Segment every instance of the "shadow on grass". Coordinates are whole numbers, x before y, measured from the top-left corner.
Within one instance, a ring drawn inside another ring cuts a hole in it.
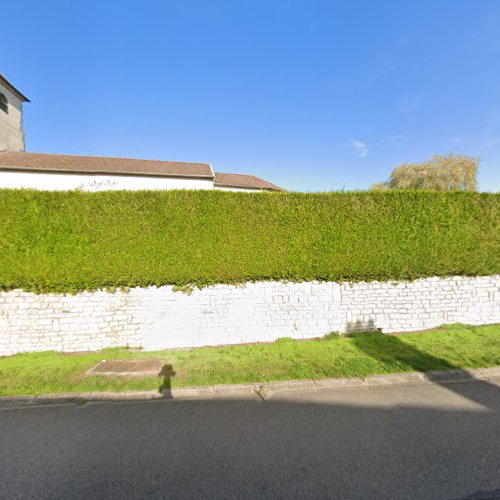
[[[500,392],[497,386],[489,383],[483,379],[479,379],[469,372],[462,366],[454,364],[445,359],[430,354],[415,347],[396,336],[383,334],[376,326],[372,319],[368,321],[358,321],[347,326],[348,335],[357,349],[375,360],[387,369],[387,373],[408,372],[421,372],[426,374],[427,379],[452,391],[470,400],[489,408],[489,400],[482,397],[483,392],[478,392],[471,390],[471,386],[466,384],[455,384],[455,372],[452,379],[451,372],[460,371],[460,381],[468,380],[475,381],[479,384],[490,388],[490,392]],[[176,373],[172,364],[163,364],[159,374],[160,380],[159,391],[165,399],[172,399],[172,380]],[[289,339],[280,339],[277,343],[293,341]],[[333,338],[339,338],[336,333]]]
[[[159,388],[159,392],[163,394],[163,398],[170,399],[172,398],[171,388],[172,390],[172,379],[176,374],[173,368],[173,365],[169,364],[162,365],[162,367],[158,376],[161,377],[162,381]]]
[[[474,390],[468,384],[451,383],[449,371],[461,371],[461,380],[470,379],[485,387],[494,392],[500,392],[498,387],[474,376],[461,366],[455,365],[446,360],[424,352],[411,345],[406,343],[396,336],[383,334],[380,330],[375,330],[373,321],[365,323],[357,322],[348,326],[348,331],[357,349],[381,363],[386,364],[390,372],[394,372],[394,366],[399,366],[402,372],[425,372],[429,380],[482,405],[489,408],[490,399],[482,397],[483,392]],[[367,325],[371,331],[361,331]]]
[[[72,405],[53,405],[4,408],[0,413],[0,474],[2,478],[2,497],[75,498],[115,497],[134,498],[399,498],[494,500],[499,499],[498,474],[500,467],[500,390],[493,384],[471,377],[470,381],[446,384],[438,378],[432,379],[447,390],[487,407],[488,412],[433,386],[406,386],[369,390],[342,390],[264,400],[258,397],[216,400],[133,402],[118,401],[84,405],[76,411]],[[407,344],[399,338],[376,332],[352,334],[353,342],[360,351],[393,368],[398,362],[402,371],[454,370],[460,367]],[[161,389],[167,398],[171,398],[172,379],[176,374],[171,364],[164,364],[160,371]]]

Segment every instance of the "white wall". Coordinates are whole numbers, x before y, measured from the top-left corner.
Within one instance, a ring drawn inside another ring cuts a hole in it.
[[[18,290],[0,293],[0,356],[19,352],[52,350],[71,351],[93,350],[119,346],[141,346],[151,349],[273,341],[280,337],[305,338],[319,337],[335,331],[340,332],[375,329],[390,332],[420,330],[457,322],[472,324],[500,323],[500,275],[479,277],[428,278],[411,282],[334,283],[306,282],[302,283],[268,282],[249,283],[241,286],[218,285],[194,291],[191,295],[173,291],[171,286],[140,288],[114,292],[85,292],[77,295],[47,294],[38,295]]]
[[[213,189],[213,180],[209,179],[170,177],[147,176],[101,175],[93,175],[61,173],[25,172],[0,170],[0,188],[26,188],[42,190],[67,190],[80,189],[86,191],[125,190],[160,190],[183,189]]]
[[[0,151],[4,150],[11,151],[24,151],[24,136],[23,127],[22,104],[21,100],[8,89],[0,83],[0,92],[4,94],[7,99],[9,104],[7,113],[0,109]]]
[[[215,189],[223,191],[240,192],[258,193],[261,192],[269,192],[266,190],[256,189],[250,188],[230,187],[214,186],[214,190]]]

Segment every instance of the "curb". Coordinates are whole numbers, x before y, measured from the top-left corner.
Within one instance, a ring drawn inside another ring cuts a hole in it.
[[[22,396],[0,397],[0,407],[13,407],[32,406],[70,403],[80,405],[92,401],[139,401],[176,399],[180,400],[199,399],[209,399],[221,397],[259,397],[264,400],[271,398],[275,395],[298,392],[316,392],[326,389],[334,389],[367,388],[381,386],[420,384],[436,382],[442,384],[473,380],[488,381],[492,379],[500,379],[500,366],[496,367],[472,369],[466,370],[462,369],[445,371],[414,372],[347,378],[330,378],[315,380],[294,380],[275,382],[208,386],[170,389],[161,393],[156,391],[100,392],[52,394],[36,396]]]

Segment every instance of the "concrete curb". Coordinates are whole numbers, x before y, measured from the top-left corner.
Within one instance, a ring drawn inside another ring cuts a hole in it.
[[[265,400],[277,395],[290,393],[315,392],[327,389],[347,389],[361,387],[368,388],[376,386],[385,386],[407,384],[438,383],[442,384],[475,380],[488,381],[494,379],[500,379],[500,365],[498,367],[458,370],[402,373],[370,376],[362,378],[329,378],[317,380],[294,380],[278,382],[224,385],[183,388],[175,388],[161,392],[155,391],[99,392],[51,394],[24,397],[20,396],[0,397],[0,408],[8,407],[32,406],[70,403],[80,405],[90,401],[139,401],[175,399],[179,400],[225,398],[234,397],[259,397]]]

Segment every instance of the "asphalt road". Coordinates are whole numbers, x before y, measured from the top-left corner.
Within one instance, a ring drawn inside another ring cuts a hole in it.
[[[432,384],[363,388],[322,392],[310,395],[293,395],[263,401],[258,399],[95,403],[0,409],[0,498],[68,498],[256,498],[477,499],[500,498],[500,384],[470,381],[444,385]]]

